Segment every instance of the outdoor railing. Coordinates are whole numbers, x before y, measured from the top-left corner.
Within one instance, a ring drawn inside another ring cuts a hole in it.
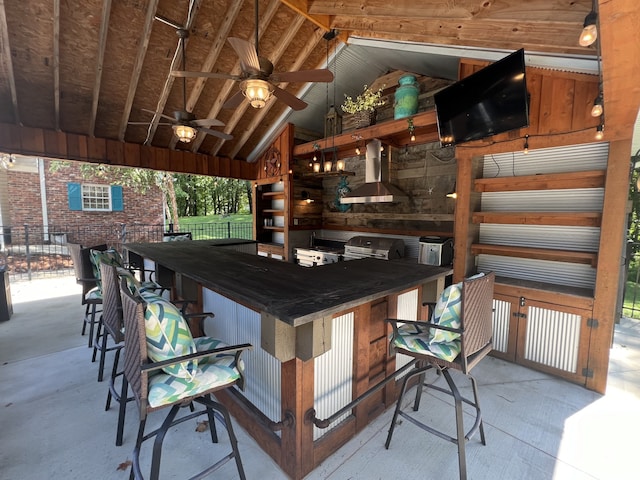
[[[0,226],[0,269],[5,263],[11,280],[29,280],[35,278],[73,274],[73,265],[66,244],[73,243],[89,246],[105,243],[121,251],[123,243],[144,242],[162,242],[165,233],[175,231],[172,225],[115,224],[111,225],[25,225],[19,226]],[[252,239],[253,231],[251,222],[236,223],[232,221],[222,223],[186,224],[179,230],[183,232],[191,232],[193,240],[233,238]]]

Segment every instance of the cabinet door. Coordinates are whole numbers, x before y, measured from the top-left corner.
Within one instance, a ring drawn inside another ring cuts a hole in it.
[[[516,362],[516,355],[517,337],[519,316],[521,315],[519,308],[520,299],[516,297],[497,294],[495,293],[493,303],[493,348],[492,355],[512,362]]]

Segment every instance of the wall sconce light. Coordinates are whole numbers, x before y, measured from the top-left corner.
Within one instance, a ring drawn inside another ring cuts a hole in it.
[[[409,118],[407,119],[408,123],[408,130],[410,135],[410,139],[413,143],[416,139],[415,132],[415,128],[413,123],[413,119],[411,118]]]
[[[456,184],[455,182],[452,191],[448,192],[446,195],[447,198],[457,199]]]
[[[595,3],[592,9],[589,13],[585,18],[583,25],[583,29],[580,35],[579,40],[579,45],[585,47],[592,45],[596,41],[597,37],[597,14],[595,10]]]
[[[529,147],[528,140],[529,136],[527,133],[525,136],[525,141],[523,151],[523,152],[526,156],[529,152]]]
[[[301,197],[304,202],[305,200],[307,204],[314,202],[314,200],[310,198],[310,195],[308,191],[304,190],[302,191],[301,192]]]

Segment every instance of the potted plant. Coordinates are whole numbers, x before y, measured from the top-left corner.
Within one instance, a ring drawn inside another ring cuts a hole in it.
[[[356,124],[356,129],[375,124],[376,112],[376,108],[385,104],[386,100],[381,98],[384,85],[376,91],[374,91],[366,85],[364,85],[363,92],[354,99],[352,97],[345,94],[345,101],[341,106],[342,110],[346,113],[352,114]]]

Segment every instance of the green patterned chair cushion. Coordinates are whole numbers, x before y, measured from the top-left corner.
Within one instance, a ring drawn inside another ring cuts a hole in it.
[[[97,280],[98,287],[101,287],[101,281],[100,263],[102,262],[108,265],[119,267],[123,267],[123,261],[119,252],[114,249],[109,249],[102,251],[100,250],[90,249],[90,255],[94,276]]]
[[[144,293],[153,292],[164,289],[160,285],[153,281],[149,281],[141,282],[134,276],[132,272],[127,269],[123,267],[117,267],[117,272],[119,277],[125,279],[130,292],[139,296],[142,297]]]
[[[187,323],[179,311],[173,304],[160,299],[147,303],[145,314],[145,323],[147,346],[147,353],[150,359],[155,362],[171,359],[196,352],[196,347]],[[198,364],[196,359],[165,367],[163,371],[172,376],[188,380],[192,380],[195,376]]]
[[[461,350],[461,343],[458,339],[450,342],[430,343],[429,334],[424,332],[419,334],[401,334],[395,338],[393,343],[394,347],[407,350],[413,352],[424,355],[430,355],[451,362],[457,357]]]
[[[460,328],[461,301],[462,287],[462,283],[457,283],[449,286],[441,294],[435,306],[431,323],[451,328]],[[430,328],[431,337],[429,341],[430,344],[446,342],[451,342],[459,338],[460,334],[434,328]]]
[[[232,383],[241,378],[240,373],[233,363],[229,361],[228,356],[211,357],[207,362],[202,362],[196,370],[192,380],[173,376],[163,372],[149,376],[148,402],[151,407],[155,408],[170,404],[191,396],[196,396],[211,389],[224,386]]]
[[[101,290],[97,287],[95,287],[85,294],[85,301],[90,302],[102,301],[102,294]]]
[[[244,374],[245,365],[241,357],[236,364],[236,357],[235,353],[231,353],[223,354],[225,353],[214,356],[216,357],[207,357],[199,359],[199,366],[209,363],[214,358],[217,364],[232,368],[237,368],[240,373]],[[210,337],[203,337],[193,338],[198,352],[220,348],[228,346],[228,345],[220,340]]]

